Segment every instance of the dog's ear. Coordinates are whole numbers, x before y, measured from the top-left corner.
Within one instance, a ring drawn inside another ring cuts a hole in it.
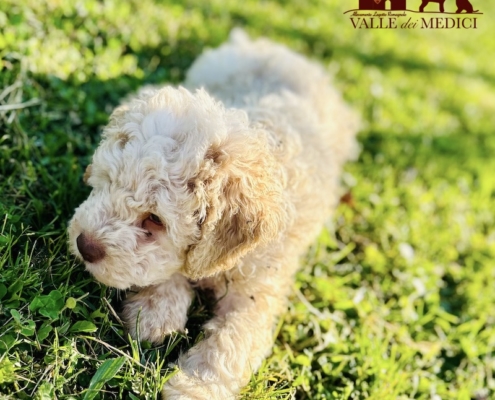
[[[189,185],[197,197],[200,207],[196,212],[201,231],[201,237],[189,248],[184,269],[184,273],[190,278],[195,280],[210,276],[234,267],[241,257],[257,246],[267,243],[274,238],[283,230],[288,218],[287,204],[283,189],[285,185],[283,173],[268,147],[266,140],[263,136],[251,133],[229,136],[224,142],[209,148],[199,172]]]

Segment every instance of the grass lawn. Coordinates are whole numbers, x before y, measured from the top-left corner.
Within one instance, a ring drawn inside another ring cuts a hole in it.
[[[339,207],[335,217],[302,262],[288,310],[279,323],[273,353],[243,392],[241,399],[433,399],[495,399],[495,88],[493,23],[495,3],[472,0],[483,12],[476,30],[355,30],[344,11],[358,6],[349,0],[212,1],[90,0],[2,0],[0,11],[0,399],[156,399],[165,380],[175,371],[169,364],[202,337],[200,327],[207,311],[200,296],[192,307],[187,336],[173,336],[158,348],[126,338],[117,315],[122,294],[97,283],[67,251],[66,227],[75,207],[89,194],[81,179],[110,113],[123,97],[146,83],[178,83],[201,49],[222,43],[233,26],[243,26],[254,36],[267,35],[325,64],[350,104],[362,115],[364,122],[360,137],[363,150],[358,161],[348,166],[344,181],[352,194],[351,200]],[[454,8],[454,0],[447,0],[446,7]]]

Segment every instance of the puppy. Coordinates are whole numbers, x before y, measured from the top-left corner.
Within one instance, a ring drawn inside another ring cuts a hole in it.
[[[356,155],[357,119],[330,84],[325,71],[317,65],[281,46],[264,39],[252,41],[241,31],[234,31],[229,41],[215,50],[205,52],[192,66],[183,87],[148,88],[114,111],[84,178],[92,188],[89,198],[77,208],[69,226],[70,248],[99,282],[121,289],[136,288],[126,301],[123,317],[132,336],[160,343],[167,334],[184,329],[194,286],[211,290],[216,297],[215,316],[204,325],[205,339],[191,349],[178,360],[179,373],[169,380],[163,389],[164,399],[233,399],[271,350],[276,319],[286,308],[286,301],[300,257],[318,233],[339,199],[339,179],[343,163]]]

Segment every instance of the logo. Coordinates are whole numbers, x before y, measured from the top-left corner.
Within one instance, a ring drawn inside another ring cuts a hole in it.
[[[478,16],[484,14],[472,4],[480,0],[355,0],[358,4],[358,8],[347,11],[343,14],[349,14],[350,21],[355,29],[478,29]]]

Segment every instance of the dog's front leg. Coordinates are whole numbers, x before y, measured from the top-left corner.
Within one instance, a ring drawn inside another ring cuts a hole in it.
[[[440,7],[440,12],[444,13],[445,10],[444,7],[445,0],[441,0],[439,3]]]
[[[242,290],[237,291],[230,287],[228,294],[218,303],[215,317],[204,326],[206,338],[179,359],[179,373],[170,379],[166,384],[163,390],[163,398],[167,400],[225,400],[234,399],[242,387],[248,383],[252,372],[258,369],[263,360],[270,352],[273,342],[273,329],[276,318],[283,308],[284,303],[284,296],[277,295],[277,288],[264,289],[263,293],[250,294]]]
[[[157,344],[162,342],[165,336],[170,333],[183,330],[187,321],[187,312],[193,297],[193,292],[187,279],[183,275],[175,274],[170,280],[164,283],[143,288],[136,293],[131,293],[125,301],[122,316],[128,330],[132,337],[150,341]]]

